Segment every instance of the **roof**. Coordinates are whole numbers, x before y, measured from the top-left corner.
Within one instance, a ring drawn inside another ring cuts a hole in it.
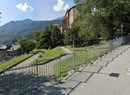
[[[63,19],[63,21],[64,21],[66,14],[71,10],[77,6],[75,4],[74,6],[67,10]]]
[[[7,48],[7,46],[2,44],[0,46],[1,51],[2,50],[8,49]]]
[[[15,51],[19,49],[20,47],[20,45],[18,44],[12,44],[10,49],[6,50],[9,51]]]

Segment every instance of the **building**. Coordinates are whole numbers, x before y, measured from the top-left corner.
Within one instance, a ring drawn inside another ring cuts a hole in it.
[[[61,33],[65,32],[68,27],[72,27],[71,26],[73,22],[76,17],[76,13],[77,11],[76,10],[76,6],[74,6],[68,10],[67,11],[63,19],[61,32],[63,32]]]
[[[5,45],[1,44],[0,47],[0,63],[11,59],[11,58],[21,55],[21,53],[19,49],[20,47],[20,45],[18,44]]]
[[[7,45],[0,44],[0,50],[6,50],[7,49]]]

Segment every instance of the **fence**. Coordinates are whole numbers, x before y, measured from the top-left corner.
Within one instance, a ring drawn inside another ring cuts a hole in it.
[[[61,77],[65,77],[63,76],[67,75],[72,72],[81,70],[83,67],[94,62],[97,59],[101,57],[105,54],[106,54],[112,50],[124,44],[125,44],[130,41],[130,36],[125,36],[123,37],[122,37],[112,40],[106,42],[102,42],[98,44],[91,46],[87,46],[83,48],[75,48],[73,54],[70,58],[66,60],[61,62],[60,65],[61,66],[59,71],[61,72],[59,73]]]
[[[64,60],[66,59],[65,54],[64,55],[60,55],[60,56],[54,59],[38,60],[36,60],[36,64],[32,65],[24,65],[20,64],[10,69],[4,71],[0,76],[0,94],[5,95],[39,95],[40,92],[42,92],[42,89],[46,88],[46,84],[47,82],[51,82],[53,84],[57,81],[61,80],[60,79],[60,76],[56,76],[54,72],[54,67],[56,64],[61,62],[61,56]]]
[[[5,95],[39,95],[40,91],[46,87],[46,82],[48,82],[48,81],[52,83],[55,81],[59,81],[64,77],[67,75],[72,73],[72,72],[81,70],[83,67],[89,64],[93,63],[93,61],[107,53],[113,49],[122,45],[130,41],[130,36],[126,36],[128,37],[123,37],[112,40],[108,42],[103,42],[97,45],[98,44],[91,46],[87,46],[83,48],[75,48],[73,53],[71,53],[63,55],[58,55],[60,56],[54,59],[38,60],[37,60],[35,65],[18,65],[8,70],[5,70],[0,76],[0,94]]]

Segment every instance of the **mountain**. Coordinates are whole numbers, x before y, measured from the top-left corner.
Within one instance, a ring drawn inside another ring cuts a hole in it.
[[[61,24],[61,23],[63,19],[63,17],[61,17],[54,20],[46,21],[33,21],[29,19],[22,20],[18,21],[12,21],[8,23],[7,23],[4,25],[0,27],[0,44],[5,43],[7,44],[12,42],[12,40],[17,39],[22,37],[26,37],[33,38],[34,33],[36,30],[40,30],[45,28],[45,27],[50,25],[51,24]]]

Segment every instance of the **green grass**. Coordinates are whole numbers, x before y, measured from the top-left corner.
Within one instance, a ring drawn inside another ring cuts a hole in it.
[[[33,50],[34,51],[28,54],[25,54],[11,59],[5,62],[1,63],[0,64],[0,72],[1,72],[6,69],[14,65],[27,58],[31,56],[35,53],[39,52],[43,52],[41,56],[41,57],[38,58],[38,60],[42,60],[51,59],[57,57],[61,54],[64,54],[64,52],[61,48],[57,47],[57,48],[50,50],[41,49],[37,49]]]
[[[37,63],[38,64],[42,64],[46,61],[52,59],[53,59],[60,56],[60,54],[64,54],[65,53],[60,47],[56,47],[58,48],[55,48],[51,50],[47,50],[43,49],[42,51],[44,52],[35,60],[34,60],[32,64],[36,64],[36,60],[42,61]]]
[[[108,52],[108,48],[104,46],[103,46],[93,45],[95,46],[91,46],[87,47],[87,51],[86,52],[84,47],[76,48],[75,49],[75,69],[76,69],[78,70],[80,66],[80,65],[85,64],[86,64],[86,65],[91,63],[91,61],[96,59],[101,56],[105,53]],[[59,63],[55,64],[54,67],[54,72],[56,76],[60,76],[60,72],[62,72],[61,76],[63,77],[67,75],[68,74],[67,70],[68,71],[73,69],[73,56],[69,58],[68,59],[61,62],[61,64]],[[73,51],[73,48],[69,47],[69,49]],[[60,68],[61,66],[61,70]]]
[[[33,53],[29,53],[31,54],[25,54],[18,57],[13,58],[5,62],[1,63],[0,64],[0,72],[4,71],[3,70],[8,68],[14,65],[27,58],[33,55]]]

